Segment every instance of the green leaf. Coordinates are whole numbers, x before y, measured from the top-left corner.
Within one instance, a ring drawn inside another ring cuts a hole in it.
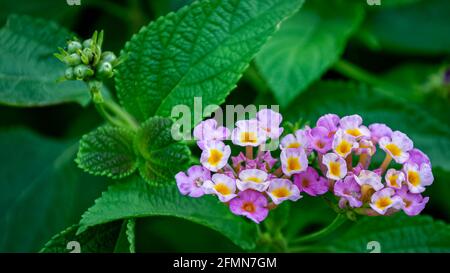
[[[301,118],[311,121],[314,124],[321,115],[328,113],[335,113],[341,116],[345,115],[358,114],[362,116],[366,125],[373,123],[385,123],[394,130],[399,130],[405,133],[413,140],[415,147],[421,149],[429,156],[434,167],[440,167],[446,170],[450,170],[450,162],[448,159],[450,156],[450,129],[448,125],[435,118],[419,106],[399,99],[394,95],[390,95],[365,86],[349,83],[329,81],[331,82],[320,82],[312,87],[295,101],[296,108],[292,107],[285,116],[288,120],[295,121]]]
[[[25,107],[50,105],[69,102],[75,102],[85,105],[90,101],[90,95],[84,83],[76,81],[56,82],[62,75],[63,77],[66,66],[53,56],[58,47],[64,47],[66,39],[74,37],[69,31],[52,22],[25,16],[12,15],[8,19],[7,23],[0,31],[0,56],[1,60],[0,67],[0,103],[15,106],[21,106]]]
[[[282,107],[286,106],[312,82],[320,78],[333,63],[337,61],[344,50],[349,37],[359,25],[363,16],[363,7],[359,4],[354,4],[342,1],[308,1],[298,13],[283,23],[280,29],[274,36],[263,48],[256,58],[256,65],[269,85],[275,97]]]
[[[137,176],[128,178],[124,181],[111,186],[109,188],[81,218],[79,233],[84,231],[89,227],[98,225],[121,219],[152,216],[171,216],[178,217],[204,225],[221,233],[237,245],[244,249],[251,249],[255,247],[256,233],[256,225],[240,217],[233,215],[228,208],[211,196],[205,196],[201,198],[191,198],[183,196],[178,192],[175,181],[171,181],[172,185],[161,187],[151,187]]]
[[[134,133],[124,128],[112,127],[101,127],[82,137],[76,161],[80,168],[93,175],[102,175],[117,179],[127,176],[134,172],[137,168],[137,158],[133,147],[133,143],[135,135]]]
[[[152,117],[142,124],[141,128],[138,132],[135,141],[135,145],[136,149],[140,154],[139,170],[143,178],[150,184],[160,184],[172,180],[178,171],[185,170],[190,158],[190,150],[186,145],[176,142],[173,137],[171,132],[172,120],[168,118],[156,117]]]
[[[349,227],[343,235],[335,236],[334,240],[324,243],[329,246],[331,251],[336,252],[369,252],[367,244],[372,241],[379,242],[382,253],[395,252],[450,252],[450,225],[444,223],[440,221],[434,221],[430,216],[421,216],[409,217],[405,215],[397,215],[388,217],[366,217]]]
[[[250,61],[276,29],[276,27],[283,19],[297,11],[304,0],[203,0],[182,8],[176,13],[171,13],[146,26],[127,43],[122,53],[128,56],[125,62],[119,66],[116,78],[116,86],[121,104],[139,120],[143,121],[154,115],[170,117],[173,106],[184,104],[194,110],[194,97],[201,97],[203,106],[223,103],[228,94],[235,86]],[[206,116],[216,109],[210,109]]]
[[[117,253],[135,253],[135,225],[136,223],[134,218],[130,219],[127,219],[123,221],[122,227],[118,238],[115,247],[114,252]]]
[[[71,253],[70,242],[74,242],[79,243],[81,253],[112,253],[118,236],[119,234],[121,225],[117,222],[112,222],[102,225],[100,225],[90,228],[85,232],[79,235],[75,235],[79,225],[74,225],[61,232],[56,235],[48,242],[45,245],[40,251],[42,253]]]
[[[0,132],[0,252],[31,252],[38,251],[47,240],[53,235],[66,227],[78,222],[81,214],[90,206],[94,200],[106,186],[106,181],[83,173],[73,162],[77,149],[76,142],[62,142],[48,139],[23,129],[15,129],[6,131]]]
[[[361,30],[361,36],[366,38],[362,42],[371,41],[368,45],[374,44],[375,49],[392,51],[401,54],[444,54],[448,55],[450,52],[450,36],[445,34],[450,33],[450,20],[448,20],[448,14],[450,14],[450,2],[447,0],[427,0],[421,1],[414,5],[399,6],[394,8],[384,8],[383,5],[369,13],[364,25]]]

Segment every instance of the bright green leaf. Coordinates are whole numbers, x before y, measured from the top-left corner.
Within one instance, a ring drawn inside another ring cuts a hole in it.
[[[214,229],[230,239],[237,245],[244,249],[251,249],[255,247],[256,233],[256,225],[240,217],[233,215],[228,208],[211,196],[205,196],[201,198],[191,198],[183,196],[178,192],[175,181],[171,181],[172,185],[160,187],[151,187],[140,178],[135,176],[109,187],[109,188],[82,217],[79,232],[83,232],[89,227],[98,225],[121,219],[152,216],[171,216],[178,217],[198,223]]]
[[[408,135],[414,142],[415,147],[421,149],[429,156],[434,167],[441,167],[446,170],[450,170],[450,130],[449,126],[445,124],[431,115],[419,106],[404,101],[399,99],[394,95],[389,95],[362,85],[351,84],[342,82],[319,82],[298,98],[295,102],[295,107],[293,107],[285,114],[288,120],[295,121],[301,118],[308,120],[314,123],[321,115],[328,113],[335,113],[341,116],[345,115],[358,114],[362,116],[366,125],[373,123],[385,123],[393,129],[402,131]]]
[[[118,236],[119,234],[121,225],[117,222],[112,222],[102,225],[100,225],[90,228],[85,232],[79,235],[75,235],[79,225],[74,225],[61,232],[56,235],[41,249],[40,253],[70,253],[72,250],[70,242],[79,243],[81,253],[112,253]]]
[[[133,218],[131,219],[127,219],[123,221],[122,227],[115,246],[114,251],[116,253],[135,253],[135,219]]]
[[[137,158],[133,148],[133,143],[135,135],[134,133],[124,128],[112,127],[101,127],[86,135],[81,139],[77,159],[78,166],[90,174],[107,176],[113,178],[122,178],[129,175],[135,171],[137,167]]]
[[[73,142],[62,142],[48,139],[26,130],[19,129],[0,132],[0,252],[29,252],[38,251],[50,237],[64,228],[79,221],[80,214],[93,204],[94,200],[106,186],[106,181],[83,173],[73,161],[77,150],[77,145]]]
[[[9,105],[26,107],[51,105],[68,102],[77,102],[85,106],[91,98],[84,83],[75,81],[57,82],[60,77],[64,75],[65,65],[54,57],[53,53],[57,51],[57,47],[64,47],[66,39],[74,37],[69,31],[52,22],[25,16],[12,15],[8,19],[7,23],[0,31],[0,80],[0,103]]]
[[[368,248],[368,243],[372,241],[379,242],[381,253],[396,252],[450,252],[450,225],[444,223],[440,221],[434,221],[430,216],[423,216],[409,217],[405,215],[397,215],[388,217],[367,217],[360,220],[348,228],[342,235],[336,236],[334,240],[328,241],[324,244],[330,246],[330,250],[334,252],[371,252]]]
[[[144,28],[127,43],[122,53],[128,56],[125,62],[119,66],[116,81],[118,96],[123,106],[139,120],[143,121],[154,115],[170,116],[173,106],[184,104],[194,110],[194,97],[202,97],[203,106],[213,104],[220,105],[233,88],[250,61],[276,29],[276,27],[283,19],[297,11],[304,0],[206,0],[196,2],[157,20]]]
[[[283,23],[280,29],[256,57],[257,66],[273,92],[275,97],[281,106],[285,107],[312,82],[320,78],[333,63],[338,60],[343,51],[350,36],[362,20],[363,10],[361,5],[340,1],[307,1],[304,7],[295,15]]]
[[[138,132],[135,141],[136,150],[140,153],[141,156],[139,164],[139,170],[143,178],[150,184],[158,184],[173,180],[176,173],[186,168],[190,158],[190,150],[185,144],[177,143],[174,139],[171,133],[172,120],[168,118],[157,117],[153,117],[142,124],[141,128]]]

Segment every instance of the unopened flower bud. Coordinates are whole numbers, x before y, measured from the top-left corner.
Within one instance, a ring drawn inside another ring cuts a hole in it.
[[[65,57],[65,61],[68,65],[73,66],[79,65],[81,63],[81,59],[79,55],[75,53],[73,53]]]
[[[104,51],[106,52],[103,52],[101,56],[101,60],[102,62],[106,62],[113,63],[117,58],[115,54],[113,52],[109,51]]]
[[[74,78],[74,69],[72,67],[68,67],[65,71],[65,78],[68,80],[73,80]]]
[[[92,43],[92,39],[88,39],[83,42],[83,47],[85,48],[89,48],[90,47]]]
[[[108,62],[103,62],[99,64],[97,68],[97,75],[101,78],[111,78],[113,75],[113,69],[112,65]]]
[[[82,56],[81,59],[84,64],[89,64],[92,60],[94,56],[94,55],[91,49],[89,48],[84,48],[82,52]]]
[[[80,80],[84,79],[86,77],[91,76],[93,75],[93,71],[87,66],[83,64],[80,64],[74,68],[74,74],[77,79]]]
[[[67,46],[67,50],[69,54],[74,53],[78,52],[77,51],[77,50],[81,50],[82,48],[82,46],[80,42],[76,41],[69,41]]]

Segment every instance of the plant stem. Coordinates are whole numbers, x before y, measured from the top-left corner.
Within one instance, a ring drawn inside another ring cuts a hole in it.
[[[327,226],[321,230],[318,231],[304,236],[293,240],[292,239],[291,244],[297,244],[320,239],[334,231],[344,223],[346,222],[347,218],[344,214],[338,214],[334,220]]]
[[[246,155],[247,159],[252,160],[253,158],[253,147],[249,145],[245,147]]]
[[[139,127],[138,123],[135,120],[129,113],[125,111],[117,104],[114,101],[110,100],[104,103],[108,110],[109,110],[113,113],[118,117],[133,130],[136,131]]]
[[[104,103],[95,103],[95,106],[99,114],[108,122],[115,126],[119,127],[123,127],[124,125],[121,121],[111,116],[106,110],[104,106]]]
[[[389,165],[392,160],[392,156],[391,158],[390,154],[386,153],[386,156],[380,167],[381,170],[381,174],[383,174]]]

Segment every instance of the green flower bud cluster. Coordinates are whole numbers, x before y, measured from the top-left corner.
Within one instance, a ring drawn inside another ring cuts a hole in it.
[[[114,73],[114,69],[121,61],[112,51],[106,51],[102,52],[103,32],[102,30],[99,34],[96,30],[92,37],[82,42],[75,38],[67,42],[66,49],[59,48],[60,52],[55,54],[55,55],[59,60],[68,65],[63,76],[67,80],[81,80],[86,81],[107,79],[113,77]]]

